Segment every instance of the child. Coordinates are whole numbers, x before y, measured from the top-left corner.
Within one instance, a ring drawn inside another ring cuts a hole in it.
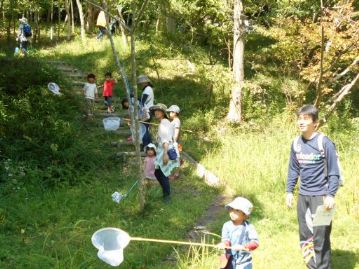
[[[238,197],[224,207],[228,209],[231,220],[224,224],[222,230],[222,240],[221,247],[231,246],[231,248],[225,250],[225,255],[221,255],[221,261],[223,256],[229,258],[224,262],[227,264],[221,264],[222,268],[229,269],[252,269],[252,256],[250,252],[254,250],[259,246],[259,242],[256,230],[255,230],[254,226],[247,221],[248,218],[251,213],[253,206],[250,201],[242,197]]]
[[[105,81],[103,87],[103,96],[105,100],[105,103],[107,107],[107,112],[110,113],[114,112],[113,108],[112,107],[112,102],[113,88],[116,83],[116,80],[112,79],[112,75],[111,72],[107,72],[105,75]]]
[[[180,152],[182,151],[182,147],[180,143],[179,142],[180,132],[181,122],[179,118],[180,108],[176,105],[171,105],[167,110],[168,113],[169,111],[169,117],[171,121],[171,123],[174,129],[174,133],[173,140],[175,146],[178,150],[178,152],[177,150],[179,166],[180,166]],[[176,169],[174,173],[168,178],[171,179],[178,179],[179,175],[179,169]]]
[[[87,83],[85,83],[83,88],[84,94],[86,100],[87,114],[89,117],[93,116],[94,110],[94,106],[95,98],[98,98],[98,92],[96,84],[96,79],[95,75],[91,73],[87,75]]]
[[[156,147],[154,144],[150,143],[145,147],[146,156],[144,160],[144,175],[146,179],[155,180],[156,180],[155,174],[155,169],[156,151]]]

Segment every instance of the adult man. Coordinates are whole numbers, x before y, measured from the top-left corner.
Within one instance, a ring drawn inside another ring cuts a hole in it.
[[[299,226],[300,243],[304,259],[308,269],[330,269],[330,245],[331,224],[328,226],[312,226],[312,219],[316,211],[318,206],[323,205],[328,210],[332,209],[335,203],[334,198],[338,189],[340,176],[335,147],[331,140],[316,131],[318,123],[318,110],[312,105],[306,105],[298,110],[298,126],[301,132],[301,136],[297,137],[293,142],[291,148],[287,181],[286,196],[286,203],[289,208],[292,208],[293,198],[293,192],[299,176],[300,182],[297,210]],[[320,142],[323,144],[323,150],[321,150]]]

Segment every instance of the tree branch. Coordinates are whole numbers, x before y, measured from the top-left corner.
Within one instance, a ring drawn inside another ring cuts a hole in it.
[[[131,30],[134,31],[137,25],[139,20],[140,20],[144,12],[144,10],[146,7],[149,1],[150,0],[145,0],[142,5],[140,10],[139,10],[137,18],[134,18],[133,22],[133,26]]]
[[[323,70],[324,52],[324,27],[322,23],[321,28],[321,50],[320,67],[320,73],[319,78],[316,89],[317,90],[317,94],[315,104],[316,107],[319,107],[321,101],[322,93],[321,87],[323,75]]]
[[[83,0],[85,1],[91,5],[92,5],[98,8],[103,11],[104,11],[104,12],[107,16],[112,17],[119,21],[120,24],[128,31],[132,30],[124,23],[124,22],[121,18],[117,16],[112,14],[106,10],[101,6],[88,0]]]
[[[339,79],[345,75],[350,71],[352,67],[358,64],[359,64],[359,57],[357,57],[345,70],[338,74],[334,77],[334,81],[335,81]]]
[[[358,83],[359,79],[359,72],[356,76],[350,83],[343,86],[341,90],[336,94],[336,98],[334,99],[332,104],[329,108],[324,118],[319,122],[319,126],[323,125],[328,119],[332,113],[335,109],[338,104],[338,103],[342,101],[346,95],[348,95],[354,86]]]

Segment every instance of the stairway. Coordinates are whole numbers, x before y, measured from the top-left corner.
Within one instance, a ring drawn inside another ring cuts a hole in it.
[[[133,142],[128,142],[127,139],[131,134],[129,126],[121,120],[121,124],[118,130],[114,131],[110,131],[118,135],[118,140],[110,142],[112,146],[117,148],[118,150],[115,154],[116,157],[122,160],[126,160],[132,158],[136,156],[135,148]],[[82,90],[83,86],[87,79],[87,74],[91,72],[85,72],[66,63],[62,61],[50,61],[46,62],[61,72],[71,83],[72,87],[77,94],[82,94]],[[128,115],[126,110],[120,110],[120,102],[119,98],[113,98],[114,107],[118,110],[113,113],[108,114],[102,101],[102,97],[99,97],[99,100],[95,104],[95,109],[94,118],[91,118],[91,120],[101,121],[97,126],[103,126],[102,121],[104,118],[111,117],[118,117],[122,118]],[[141,155],[144,157],[144,154]]]

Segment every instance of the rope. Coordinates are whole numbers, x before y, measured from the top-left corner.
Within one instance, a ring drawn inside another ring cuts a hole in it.
[[[159,126],[160,124],[146,122],[144,121],[137,121],[140,123],[151,125],[155,126]],[[193,132],[192,130],[184,129],[181,128],[181,131],[190,132],[188,133],[193,133]],[[124,118],[122,119],[126,121],[131,121],[130,119]]]

